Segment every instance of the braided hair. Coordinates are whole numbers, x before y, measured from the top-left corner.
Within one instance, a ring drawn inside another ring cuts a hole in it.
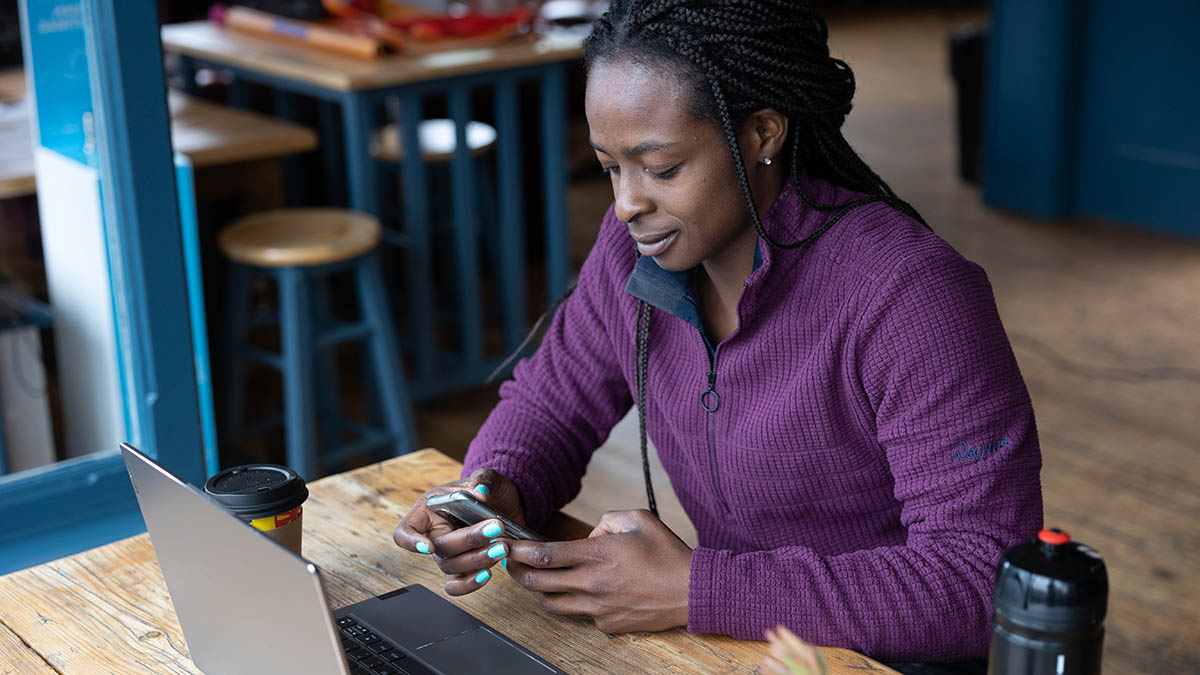
[[[898,196],[853,150],[839,130],[850,110],[856,81],[848,64],[829,55],[827,25],[807,0],[614,0],[583,43],[585,65],[589,73],[596,62],[626,60],[674,72],[692,93],[692,116],[715,123],[723,132],[733,159],[737,179],[759,237],[772,248],[791,249],[807,246],[856,207],[875,202],[884,202],[925,224],[919,214]],[[799,241],[781,242],[765,231],[755,203],[736,132],[754,111],[771,107],[788,118],[790,125],[782,154],[790,160],[784,168],[793,178],[792,184],[802,205],[829,214],[821,226]],[[647,450],[645,393],[648,370],[650,306],[639,300],[635,334],[635,384],[639,417],[640,448],[649,509],[657,516]],[[841,204],[820,205],[806,195],[798,178],[802,166],[808,174],[866,195]]]

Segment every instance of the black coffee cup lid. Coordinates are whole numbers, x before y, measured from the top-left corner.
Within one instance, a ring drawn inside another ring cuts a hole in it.
[[[297,473],[286,467],[272,464],[251,464],[226,469],[210,477],[204,485],[204,491],[242,519],[250,520],[284,513],[301,505],[308,498],[308,490],[304,481]]]

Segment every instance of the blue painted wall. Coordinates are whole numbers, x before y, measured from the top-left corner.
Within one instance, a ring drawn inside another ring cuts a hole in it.
[[[1200,2],[1192,0],[1138,4],[1133,12],[1129,3],[1106,0],[1090,3],[1084,17],[1080,95],[1074,173],[1075,212],[1200,237],[1200,76]]]
[[[1057,0],[1053,2],[993,0],[984,167],[982,179],[984,201],[989,205],[1040,218],[1085,216],[1200,237],[1200,212],[1191,202],[1200,192],[1200,3],[1193,0],[1162,0],[1134,5],[1118,0]]]
[[[1080,5],[1078,1],[1027,2],[1020,0],[993,0],[989,46],[984,161],[981,183],[986,204],[1040,218],[1054,218],[1067,215],[1071,210],[1072,141],[1071,126],[1075,114],[1076,90],[1076,63]]]

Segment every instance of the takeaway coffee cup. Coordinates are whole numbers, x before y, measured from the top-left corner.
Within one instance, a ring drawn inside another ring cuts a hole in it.
[[[240,518],[295,553],[301,556],[302,530],[302,505],[309,495],[304,479],[287,467],[271,464],[249,464],[224,470],[210,477],[204,485],[205,492]]]

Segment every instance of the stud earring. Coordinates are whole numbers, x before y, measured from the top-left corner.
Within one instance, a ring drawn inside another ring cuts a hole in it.
[[[769,166],[773,163],[773,161],[771,157],[764,157],[762,161],[763,164]]]

